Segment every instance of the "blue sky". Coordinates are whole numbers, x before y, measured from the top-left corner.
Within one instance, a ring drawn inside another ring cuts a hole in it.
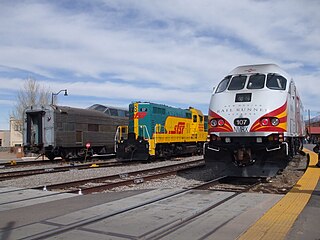
[[[22,87],[26,79],[30,77],[53,92],[57,92],[61,89],[68,89],[69,96],[58,95],[59,104],[77,107],[87,107],[95,103],[124,107],[133,101],[150,101],[185,108],[192,106],[200,109],[207,115],[212,88],[236,66],[250,64],[275,63],[291,74],[295,81],[306,109],[311,109],[312,115],[320,111],[319,101],[320,45],[320,0],[285,0],[281,1],[253,0],[204,0],[200,1],[182,0],[126,0],[90,0],[22,1],[0,1],[0,129],[9,129],[9,118],[16,102],[17,91]]]

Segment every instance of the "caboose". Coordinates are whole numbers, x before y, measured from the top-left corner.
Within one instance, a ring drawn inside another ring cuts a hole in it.
[[[188,109],[177,108],[164,105],[147,102],[134,102],[129,105],[129,125],[119,127],[116,136],[116,155],[118,159],[127,160],[148,160],[155,157],[164,158],[183,154],[198,153],[202,153],[203,149],[203,145],[206,140],[207,132],[206,118],[201,111],[191,107]]]
[[[299,94],[293,80],[290,75],[274,64],[262,64],[258,65],[239,66],[229,73],[219,84],[213,91],[209,107],[209,141],[205,144],[204,153],[206,163],[217,175],[254,176],[272,176],[285,167],[290,159],[301,147],[301,141],[305,134],[305,130],[303,118],[303,108]]]

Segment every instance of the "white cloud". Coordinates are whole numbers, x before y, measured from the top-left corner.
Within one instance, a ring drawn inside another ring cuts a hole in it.
[[[14,68],[7,72],[5,66],[37,73],[37,79],[50,86],[53,91],[66,88],[74,95],[82,96],[87,99],[99,97],[111,101],[146,99],[150,101],[195,104],[203,104],[208,102],[211,89],[236,66],[257,63],[276,63],[293,75],[303,99],[308,107],[315,107],[310,99],[316,97],[314,88],[319,70],[320,58],[320,16],[319,11],[320,1],[310,0],[307,4],[299,0],[271,1],[259,1],[205,0],[198,2],[188,0],[130,1],[115,1],[105,0],[68,2],[60,1],[34,1],[10,1],[0,3],[0,72],[4,74],[0,81],[0,89],[13,91],[21,86],[22,79],[27,78],[26,73],[15,75]]]

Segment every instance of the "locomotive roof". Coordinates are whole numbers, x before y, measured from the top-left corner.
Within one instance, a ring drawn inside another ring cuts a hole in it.
[[[248,75],[246,74],[265,73],[276,73],[283,76],[288,79],[291,79],[290,75],[278,66],[279,65],[273,64],[258,64],[256,65],[249,65],[239,66],[232,70],[229,75],[244,74]]]
[[[198,109],[191,107],[183,109],[183,108],[174,107],[163,104],[148,102],[142,102],[138,101],[136,102],[132,102],[131,104],[137,103],[142,104],[146,104],[155,105],[168,108],[173,108],[183,110],[188,110],[190,111],[192,109],[196,111],[199,115],[203,115],[202,111]]]
[[[56,107],[55,110],[60,112],[61,113],[69,113],[76,114],[87,115],[94,116],[92,115],[99,116],[106,116],[102,112],[90,109],[85,109],[72,107],[66,106],[54,106]]]
[[[104,109],[108,108],[120,110],[128,111],[128,109],[123,107],[117,107],[108,105],[98,104],[94,104],[90,106],[86,109],[93,109],[99,111],[100,111],[99,108],[99,107],[106,108]]]
[[[190,110],[190,108],[182,108],[171,106],[169,106],[164,104],[156,103],[148,102],[144,102],[136,101],[138,102],[133,102],[130,104],[136,104],[134,103],[143,104],[155,105],[168,108],[172,108],[184,110]]]
[[[107,115],[103,113],[95,110],[87,109],[76,108],[67,106],[47,105],[45,106],[31,106],[26,109],[26,112],[30,112],[49,111],[54,111],[63,114],[63,113],[68,114],[77,114],[95,116],[105,116]]]

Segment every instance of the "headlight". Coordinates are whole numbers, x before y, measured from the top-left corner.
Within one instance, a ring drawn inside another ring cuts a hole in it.
[[[277,118],[273,118],[271,119],[271,123],[274,127],[275,126],[279,125],[279,119]]]
[[[212,119],[210,122],[210,124],[212,127],[216,127],[218,124],[217,120],[216,119]]]

